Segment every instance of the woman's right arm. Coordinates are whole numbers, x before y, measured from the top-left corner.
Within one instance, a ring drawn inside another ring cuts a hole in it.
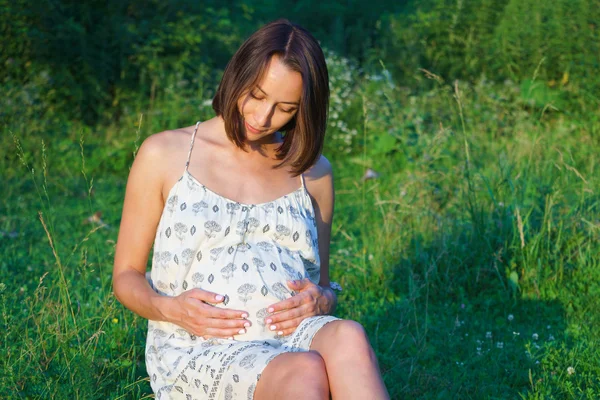
[[[229,337],[238,334],[245,321],[242,317],[243,311],[218,308],[206,303],[218,303],[223,300],[217,294],[199,289],[193,289],[174,297],[164,296],[154,291],[145,277],[146,265],[164,205],[163,196],[163,187],[168,170],[162,167],[172,161],[169,146],[170,142],[168,134],[163,133],[152,136],[145,140],[140,148],[131,168],[127,184],[121,222],[116,247],[113,274],[113,291],[118,300],[127,308],[146,319],[172,322],[199,336],[208,337],[212,336]]]

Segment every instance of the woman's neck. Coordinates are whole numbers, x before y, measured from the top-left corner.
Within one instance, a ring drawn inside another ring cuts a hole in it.
[[[277,149],[283,142],[283,137],[282,133],[277,131],[272,134],[263,137],[257,140],[245,140],[243,149],[249,153],[260,153],[263,157],[268,156],[275,156]],[[221,116],[217,116],[216,126],[224,137],[229,140],[226,133],[224,121]]]

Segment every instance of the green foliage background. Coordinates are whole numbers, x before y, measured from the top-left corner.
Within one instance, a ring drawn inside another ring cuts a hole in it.
[[[336,207],[331,250],[332,279],[343,284],[337,315],[362,322],[368,333],[392,398],[597,398],[600,392],[597,345],[600,340],[599,210],[600,97],[600,5],[597,0],[538,2],[532,0],[318,1],[64,1],[0,0],[0,188],[3,198],[0,209],[0,398],[151,398],[144,362],[145,321],[116,303],[111,287],[112,261],[128,171],[140,142],[150,134],[212,117],[209,101],[225,64],[244,38],[264,23],[285,16],[311,30],[326,50],[332,93],[326,155],[335,166]]]
[[[600,8],[597,0],[568,1],[560,0],[551,2],[530,0],[431,1],[427,0],[412,3],[409,12],[386,16],[384,25],[393,34],[383,35],[383,56],[391,62],[387,64],[403,77],[415,77],[419,68],[427,69],[446,79],[474,80],[482,76],[498,82],[508,79],[519,82],[534,76],[544,81],[546,86],[560,90],[552,100],[561,105],[569,104],[587,111],[597,110],[600,88],[596,74],[600,67]]]

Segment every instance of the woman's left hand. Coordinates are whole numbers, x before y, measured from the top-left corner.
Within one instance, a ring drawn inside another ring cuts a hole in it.
[[[297,293],[289,298],[268,307],[268,312],[271,314],[265,318],[265,322],[268,329],[276,332],[281,336],[285,336],[293,333],[298,326],[304,319],[312,316],[329,314],[333,310],[335,302],[335,295],[330,288],[324,288],[313,283],[307,278],[295,281],[289,281],[288,286]]]

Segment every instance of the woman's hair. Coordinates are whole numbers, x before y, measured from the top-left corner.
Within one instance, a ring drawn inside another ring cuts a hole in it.
[[[322,151],[327,121],[329,99],[328,72],[323,52],[315,38],[305,29],[285,19],[279,19],[264,26],[249,37],[232,57],[225,70],[212,104],[214,111],[224,119],[227,137],[240,148],[244,148],[244,122],[238,108],[238,101],[242,94],[253,88],[260,81],[273,55],[279,56],[281,62],[291,70],[301,73],[303,88],[297,113],[281,130],[284,134],[283,142],[277,149],[277,159],[282,161],[276,168],[289,164],[294,174],[300,174],[312,166],[318,159]]]

